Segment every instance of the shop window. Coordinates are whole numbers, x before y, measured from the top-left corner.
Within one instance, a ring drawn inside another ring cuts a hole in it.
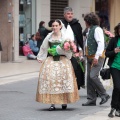
[[[22,46],[25,44],[26,40],[27,42],[31,34],[32,28],[32,18],[31,20],[32,14],[31,16],[32,11],[31,13],[32,9],[31,0],[19,0],[19,55],[23,55],[22,50]]]
[[[63,19],[63,11],[64,7],[67,7],[68,5],[68,0],[51,0],[51,17],[52,21],[54,19]]]

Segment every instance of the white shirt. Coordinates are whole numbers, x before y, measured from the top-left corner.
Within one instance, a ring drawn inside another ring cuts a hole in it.
[[[97,27],[95,28],[94,37],[98,45],[97,50],[95,54],[95,58],[98,59],[99,57],[100,55],[101,57],[105,47],[104,40],[104,35],[103,30],[99,27]],[[88,31],[87,36],[89,34],[89,30],[91,29],[88,29]],[[87,45],[87,40],[86,42],[86,47]]]
[[[67,39],[71,39],[69,40],[74,41],[75,38],[73,37],[75,37],[72,29],[70,25],[68,23],[67,28],[67,30],[64,25],[63,23],[62,26],[61,32],[64,33],[65,33],[65,37],[63,38]],[[83,50],[82,49],[79,44],[77,46],[79,50]]]

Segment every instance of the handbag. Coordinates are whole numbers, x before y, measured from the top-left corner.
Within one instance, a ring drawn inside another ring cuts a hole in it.
[[[101,68],[100,75],[103,80],[107,80],[111,78],[110,69],[111,68],[104,68],[105,62],[106,62],[106,58],[105,58],[102,69]]]

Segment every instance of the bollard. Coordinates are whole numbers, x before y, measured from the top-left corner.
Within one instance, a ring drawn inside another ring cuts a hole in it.
[[[1,41],[0,43],[0,64],[1,62],[1,54],[2,48]]]

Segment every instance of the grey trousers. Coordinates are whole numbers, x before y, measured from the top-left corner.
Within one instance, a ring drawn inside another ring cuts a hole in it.
[[[92,63],[92,60],[94,59],[89,59],[88,57],[87,62],[87,98],[91,100],[96,100],[97,97],[96,94],[97,96],[96,91],[101,98],[107,95],[106,92],[106,91],[103,86],[101,82],[99,77],[99,73],[104,61],[104,58],[99,58],[98,63],[98,64],[91,67]]]

